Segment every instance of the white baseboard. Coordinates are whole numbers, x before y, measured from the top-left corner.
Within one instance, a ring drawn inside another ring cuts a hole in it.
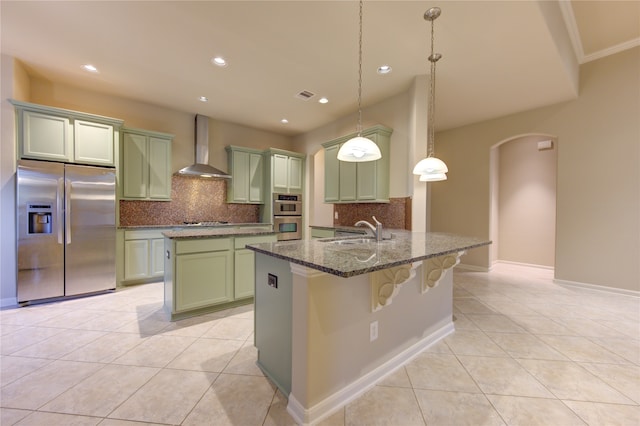
[[[375,386],[381,380],[393,373],[427,348],[454,332],[454,323],[450,320],[439,322],[435,331],[391,359],[312,407],[307,409],[291,393],[288,397],[287,409],[298,425],[313,425],[332,415],[350,402],[356,399]]]
[[[17,297],[12,297],[14,298],[6,298],[0,299],[0,308],[17,307],[18,305],[17,301]]]
[[[585,283],[571,281],[558,279],[554,279],[553,282],[563,286],[570,287],[585,289],[595,291],[597,291],[618,294],[634,297],[640,298],[640,291],[630,290],[613,287],[604,286]]]
[[[502,260],[498,260],[494,262],[494,265],[499,264],[511,265],[518,266],[548,270],[552,270],[551,271],[555,270],[555,267],[553,266],[534,264],[519,262],[510,261]]]
[[[462,270],[474,272],[489,272],[489,268],[479,266],[460,263],[453,268],[456,270]]]

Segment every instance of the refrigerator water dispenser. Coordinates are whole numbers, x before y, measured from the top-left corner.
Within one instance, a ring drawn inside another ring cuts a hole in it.
[[[28,228],[28,234],[52,234],[52,204],[30,204],[28,207]]]

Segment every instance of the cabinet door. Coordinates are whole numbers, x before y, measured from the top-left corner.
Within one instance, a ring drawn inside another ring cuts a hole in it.
[[[249,166],[250,162],[249,157],[250,154],[242,151],[234,151],[230,154],[232,155],[232,165],[231,169],[232,175],[232,179],[230,183],[232,186],[232,200],[235,202],[244,203],[248,202],[250,198],[249,189]]]
[[[113,126],[109,125],[79,120],[74,120],[74,161],[78,163],[92,164],[106,166],[114,166],[114,135]]]
[[[339,161],[339,187],[340,201],[355,201],[357,197],[356,182],[357,175],[356,170],[358,163],[352,162]]]
[[[232,278],[233,271],[231,270],[232,252],[228,251],[211,252],[177,255],[175,262],[174,282],[175,302],[175,311],[180,312],[232,301],[233,297]]]
[[[248,198],[251,203],[263,203],[263,157],[261,154],[249,153],[248,158]]]
[[[288,166],[289,162],[288,161],[289,157],[285,155],[277,154],[273,154],[272,165],[273,170],[272,173],[273,184],[272,184],[274,192],[288,192],[288,183],[289,177]]]
[[[157,199],[171,199],[171,140],[154,137],[149,137],[148,142],[148,158],[149,176],[148,180],[149,184],[149,188],[148,193],[150,198]]]
[[[124,279],[136,279],[147,278],[149,275],[149,240],[135,240],[125,241],[125,264]]]
[[[324,190],[325,192],[324,201],[330,203],[339,201],[340,189],[339,184],[340,186],[340,162],[337,158],[337,154],[339,150],[340,145],[335,145],[325,148],[324,157],[325,166],[325,186]]]
[[[377,170],[377,164],[379,160],[367,162],[357,163],[356,183],[357,185],[357,200],[361,201],[372,200],[377,200],[377,177],[378,179]]]
[[[148,175],[149,171],[146,152],[147,146],[147,139],[145,136],[131,133],[123,133],[123,196],[130,198],[146,198],[148,195],[148,183],[149,179]]]
[[[150,276],[160,276],[164,274],[164,238],[160,238],[151,240],[150,249],[151,250],[150,257],[151,262],[150,265]]]
[[[255,268],[255,255],[253,251],[246,249],[239,249],[235,251],[234,278],[235,284],[234,286],[235,300],[254,296]]]
[[[22,128],[23,136],[21,153],[21,157],[67,162],[72,161],[73,153],[72,151],[73,141],[72,129],[68,118],[48,115],[40,113],[28,111],[22,111]]]
[[[289,157],[288,166],[288,186],[289,192],[302,192],[303,183],[303,161],[301,158],[293,157]]]

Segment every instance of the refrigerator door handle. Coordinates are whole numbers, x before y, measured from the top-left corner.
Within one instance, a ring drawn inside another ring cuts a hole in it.
[[[67,245],[71,243],[71,226],[70,222],[71,212],[71,204],[70,200],[71,196],[71,187],[72,187],[70,179],[65,179],[65,199],[64,197],[65,205],[65,232],[66,236],[65,241]]]
[[[62,197],[62,194],[64,194],[64,179],[60,177],[57,181],[56,194],[56,211],[57,219],[56,217],[57,229],[57,240],[58,244],[63,244],[63,230],[64,230],[62,218],[63,218],[64,212]]]

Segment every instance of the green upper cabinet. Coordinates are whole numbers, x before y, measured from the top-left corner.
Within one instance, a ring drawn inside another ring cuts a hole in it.
[[[121,177],[122,197],[126,199],[151,200],[171,200],[171,147],[173,135],[137,129],[122,128],[122,148]]]
[[[72,163],[116,167],[117,147],[116,142],[119,138],[119,129],[122,124],[121,120],[84,113],[11,100],[16,109],[18,124],[18,154],[20,158],[38,159]]]
[[[19,128],[22,134],[22,141],[20,153],[20,158],[29,158],[44,159],[67,162],[71,162],[73,158],[73,130],[70,124],[69,118],[57,116],[26,110],[21,112],[22,124]]]
[[[362,136],[369,138],[377,144],[381,151],[382,158],[375,161],[358,163],[354,162],[345,162],[338,160],[337,156],[340,146],[356,134],[347,135],[322,144],[325,150],[325,202],[332,203],[379,202],[389,202],[390,166],[390,137],[393,130],[384,126],[379,125],[367,129],[362,132]]]
[[[75,162],[86,164],[93,164],[111,166],[115,165],[114,158],[114,133],[113,126],[106,124],[96,123],[80,120],[74,120],[74,156]]]
[[[270,171],[269,175],[271,184],[270,190],[274,193],[303,193],[303,188],[304,166],[305,154],[296,153],[272,148],[266,151],[270,164]]]
[[[263,185],[264,178],[263,155],[263,151],[233,146],[226,146],[228,161],[228,169],[232,175],[232,179],[227,181],[227,200],[229,203],[264,204]]]
[[[340,184],[339,174],[340,162],[337,157],[337,154],[341,144],[335,144],[325,148],[325,202],[330,203],[336,203],[340,201],[340,192],[339,188]]]

